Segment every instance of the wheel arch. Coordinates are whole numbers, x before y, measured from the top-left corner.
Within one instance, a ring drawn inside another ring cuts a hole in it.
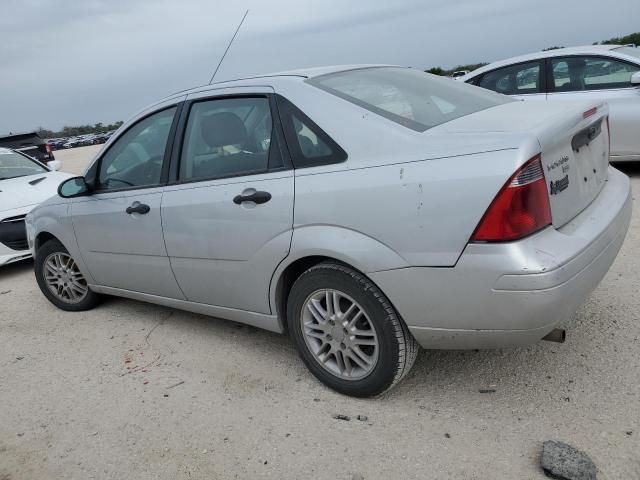
[[[51,233],[47,231],[40,231],[36,236],[34,240],[34,252],[36,253],[43,244],[50,240],[55,240],[60,241],[60,239]]]
[[[324,261],[331,261],[351,268],[366,276],[370,279],[366,273],[404,267],[408,266],[407,262],[396,252],[388,246],[369,236],[357,231],[333,225],[312,225],[295,228],[293,235],[289,255],[279,264],[272,277],[269,294],[271,311],[277,315],[283,333],[287,331],[286,304],[291,287],[300,274],[309,268]]]

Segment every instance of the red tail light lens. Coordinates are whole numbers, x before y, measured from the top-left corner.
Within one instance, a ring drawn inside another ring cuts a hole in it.
[[[471,241],[493,242],[510,241],[527,236],[551,224],[551,212],[548,194],[541,161],[542,156],[538,155],[530,160],[511,177],[493,201],[472,236]]]
[[[46,148],[46,152],[50,154],[52,152],[52,148],[51,144],[46,144],[45,147]]]

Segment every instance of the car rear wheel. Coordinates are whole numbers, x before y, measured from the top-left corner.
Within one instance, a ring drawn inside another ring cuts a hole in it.
[[[329,262],[319,264],[304,272],[294,283],[288,299],[287,316],[292,338],[305,364],[318,379],[331,388],[347,395],[365,397],[381,394],[395,385],[409,372],[417,356],[418,345],[404,323],[383,293],[364,275],[344,265]]]
[[[62,310],[71,311],[82,311],[91,309],[99,302],[99,295],[89,289],[87,282],[75,261],[66,249],[58,240],[53,239],[44,243],[36,252],[35,267],[36,280],[42,292],[49,301]]]

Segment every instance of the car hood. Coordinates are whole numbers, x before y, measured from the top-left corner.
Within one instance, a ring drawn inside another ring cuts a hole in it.
[[[61,182],[73,176],[60,172],[55,172],[51,171],[40,174],[26,176],[3,180],[0,180],[0,212],[38,204],[47,199],[57,194],[57,189]]]

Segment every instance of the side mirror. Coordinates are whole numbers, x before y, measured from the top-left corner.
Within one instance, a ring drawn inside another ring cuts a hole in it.
[[[70,198],[82,196],[86,195],[90,193],[90,189],[86,182],[84,177],[78,176],[66,180],[59,185],[58,190],[58,195],[63,198]]]
[[[54,161],[51,161],[46,164],[49,169],[53,171],[59,171],[62,166],[61,162],[57,160],[52,160]]]
[[[631,77],[631,82],[632,86],[640,86],[640,72],[635,72]]]

